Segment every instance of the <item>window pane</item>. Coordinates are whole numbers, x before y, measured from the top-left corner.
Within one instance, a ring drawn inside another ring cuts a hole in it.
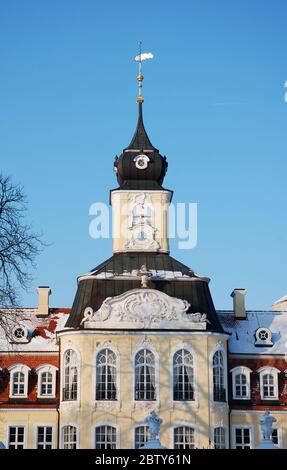
[[[64,359],[64,383],[63,396],[63,400],[77,400],[78,384],[78,361],[76,352],[72,350],[68,350],[65,354]]]
[[[37,448],[40,449],[51,449],[52,447],[52,427],[48,426],[46,427],[38,427],[37,438]]]
[[[192,354],[188,351],[183,349],[178,351],[174,354],[173,363],[173,396],[174,400],[179,401],[190,401],[194,400],[194,380],[193,359]]]
[[[9,427],[9,439],[8,448],[11,449],[23,449],[24,447],[24,427],[18,426],[14,426],[16,427]]]
[[[63,429],[63,448],[66,449],[76,449],[77,447],[77,431],[76,427],[72,426],[65,426]]]
[[[251,446],[251,430],[248,428],[236,428],[235,431],[235,445],[236,449],[249,449]]]
[[[116,430],[114,427],[110,426],[100,426],[96,428],[95,433],[95,448],[98,449],[116,449]]]
[[[174,429],[174,449],[194,449],[195,445],[194,444],[194,430],[193,428],[182,426],[184,427],[178,427]]]
[[[223,427],[219,427],[214,429],[214,448],[217,449],[225,449],[225,430]]]
[[[148,440],[149,433],[148,428],[149,430],[148,426],[140,426],[135,428],[135,449],[137,449],[144,445]]]
[[[52,389],[53,377],[52,373],[48,372],[45,372],[41,374],[41,395],[45,395],[44,396],[48,395],[52,395]]]
[[[12,394],[16,396],[20,396],[25,394],[25,376],[23,372],[14,372],[12,376]]]
[[[116,356],[114,352],[108,349],[104,349],[98,353],[97,357],[96,374],[96,400],[117,400],[117,377]]]
[[[247,378],[245,374],[237,374],[235,377],[235,397],[240,398],[248,397],[247,396]]]
[[[155,392],[156,392],[155,381],[155,361],[154,356],[152,352],[146,349],[140,351],[136,354],[135,361],[135,400],[148,400],[152,401],[156,399]]]
[[[214,401],[221,402],[225,402],[226,400],[226,391],[224,385],[224,363],[223,352],[221,351],[216,351],[213,357],[213,397]]]

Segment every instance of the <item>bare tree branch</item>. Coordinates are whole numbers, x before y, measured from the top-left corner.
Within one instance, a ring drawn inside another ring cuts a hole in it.
[[[35,267],[35,259],[45,245],[41,240],[41,235],[34,233],[31,225],[27,224],[25,220],[27,209],[27,200],[22,187],[12,183],[10,177],[5,177],[0,174],[0,327],[9,337],[9,331],[14,321],[12,316],[7,313],[19,306],[20,296],[20,290],[26,290],[30,287],[32,279],[31,274],[31,269]]]

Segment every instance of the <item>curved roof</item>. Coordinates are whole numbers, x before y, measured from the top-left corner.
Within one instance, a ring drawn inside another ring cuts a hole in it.
[[[158,290],[172,297],[188,301],[191,306],[186,313],[204,313],[208,316],[208,331],[223,332],[222,327],[217,317],[208,285],[209,278],[201,277],[185,265],[164,253],[132,253],[117,253],[83,276],[79,277],[78,288],[70,316],[66,324],[67,327],[80,328],[85,308],[90,307],[95,311],[99,309],[106,298],[117,296],[127,291],[141,287],[141,279],[137,271],[145,264],[147,269],[151,272],[150,287]]]
[[[136,130],[129,146],[125,148],[122,154],[118,157],[116,157],[114,165],[117,176],[117,179],[121,189],[144,189],[157,190],[162,188],[162,183],[167,170],[167,161],[151,143],[144,126],[142,111],[142,103],[139,103],[138,120]],[[143,168],[136,164],[138,158],[144,157],[148,162]]]

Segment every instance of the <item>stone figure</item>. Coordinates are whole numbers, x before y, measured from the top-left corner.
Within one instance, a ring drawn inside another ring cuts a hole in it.
[[[271,416],[270,415],[270,411],[266,410],[264,413],[262,418],[258,421],[261,426],[263,437],[264,440],[272,440],[272,434],[273,428],[272,430],[273,423],[277,421],[275,417]]]
[[[155,440],[159,438],[160,427],[163,421],[162,419],[158,417],[155,411],[152,411],[150,415],[146,418],[145,417],[145,422],[146,422],[149,428],[149,432],[150,434],[151,440]]]
[[[138,270],[138,274],[141,278],[141,287],[144,288],[148,288],[149,286],[149,278],[151,277],[152,273],[147,269],[146,265],[142,265],[139,271]]]

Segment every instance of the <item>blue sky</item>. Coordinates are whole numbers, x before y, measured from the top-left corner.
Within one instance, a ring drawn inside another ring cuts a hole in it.
[[[37,301],[36,285],[51,285],[53,306],[71,306],[76,289],[76,278],[111,255],[112,240],[93,240],[89,235],[89,207],[94,201],[108,202],[109,190],[116,186],[113,164],[114,157],[129,143],[136,124],[137,67],[133,60],[139,38],[144,41],[144,51],[153,52],[155,57],[144,68],[144,119],[151,141],[168,159],[169,167],[164,186],[174,190],[174,202],[198,202],[198,245],[192,250],[178,250],[175,241],[171,242],[171,254],[198,272],[211,278],[210,288],[217,308],[229,308],[233,302],[229,296],[234,286],[248,289],[247,304],[249,309],[268,309],[275,300],[287,293],[286,272],[287,261],[286,246],[287,219],[286,214],[286,136],[287,104],[284,100],[284,84],[287,79],[286,30],[287,5],[285,1],[165,0],[139,2],[131,1],[66,0],[34,1],[1,1],[0,10],[0,169],[24,186],[29,202],[28,219],[50,245],[39,257],[33,288],[23,295],[23,306],[35,306]]]

